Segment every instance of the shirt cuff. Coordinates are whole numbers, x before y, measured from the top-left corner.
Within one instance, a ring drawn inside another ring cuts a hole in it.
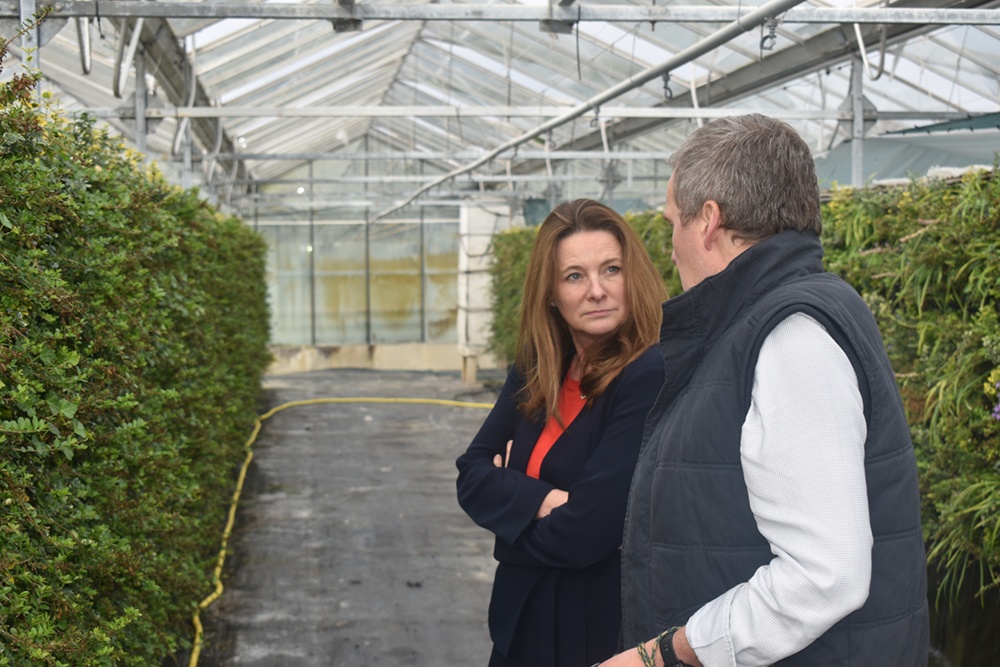
[[[730,629],[730,618],[733,601],[738,591],[747,585],[740,584],[700,608],[688,621],[685,628],[685,634],[689,644],[704,667],[737,667]]]

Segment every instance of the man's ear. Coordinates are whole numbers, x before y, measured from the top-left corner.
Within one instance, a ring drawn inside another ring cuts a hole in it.
[[[702,226],[702,242],[705,250],[710,251],[721,241],[725,231],[722,226],[721,211],[719,204],[713,200],[708,200],[703,204],[700,214]]]

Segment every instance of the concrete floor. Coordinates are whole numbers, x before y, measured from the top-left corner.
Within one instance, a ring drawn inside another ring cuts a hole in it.
[[[455,458],[462,453],[488,413],[486,409],[394,404],[331,404],[289,408],[264,422],[241,506],[223,595],[207,614],[208,644],[199,666],[282,667],[403,665],[470,666],[487,664],[491,644],[485,622],[494,568],[491,535],[471,522],[455,501]],[[457,373],[395,372],[339,369],[270,377],[265,384],[269,406],[310,398],[363,396],[453,399],[492,403],[497,393],[483,386],[471,388],[460,383]]]

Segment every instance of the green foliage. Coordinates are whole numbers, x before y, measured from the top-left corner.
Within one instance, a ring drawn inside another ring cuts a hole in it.
[[[489,352],[510,364],[516,359],[517,340],[523,291],[530,252],[536,236],[538,227],[512,228],[493,237],[490,262],[492,318],[490,328]]]
[[[254,419],[260,377],[268,362],[263,241],[237,219],[221,216],[193,193],[172,187],[88,119],[68,120],[32,101],[37,75],[29,74],[0,85],[0,532],[0,665],[35,666],[151,665],[188,642],[190,611],[205,594],[232,485],[232,473]]]
[[[902,189],[838,190],[825,208],[825,242],[827,267],[852,283],[870,304],[880,326],[904,398],[920,468],[925,532],[930,544],[929,561],[941,569],[938,599],[955,599],[968,577],[974,577],[980,593],[1000,583],[1000,409],[997,405],[1000,377],[1000,178],[981,172],[964,176],[960,183],[914,182]]]
[[[491,336],[488,349],[499,358],[511,364],[515,358],[523,290],[529,257],[536,235],[537,227],[511,229],[494,237],[490,262],[492,308]],[[627,213],[625,218],[642,240],[654,265],[660,273],[669,294],[678,294],[682,291],[678,274],[671,260],[671,228],[663,219],[660,211],[647,211],[639,213]]]

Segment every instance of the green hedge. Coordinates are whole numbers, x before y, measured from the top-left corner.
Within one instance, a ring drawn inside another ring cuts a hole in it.
[[[191,192],[172,187],[88,119],[68,120],[32,102],[37,76],[22,76],[0,86],[0,582],[0,665],[152,665],[191,641],[191,610],[211,589],[208,582],[244,442],[253,423],[261,376],[269,360],[263,240],[236,219],[221,215]]]
[[[905,188],[839,189],[824,207],[825,265],[857,288],[875,313],[904,398],[920,468],[924,524],[937,583],[936,601],[956,599],[964,588],[979,596],[1000,586],[1000,350],[1000,179],[979,171],[956,182],[914,182]],[[492,350],[507,361],[513,360],[525,264],[535,230],[523,229],[500,235],[494,241]],[[672,295],[681,290],[670,259],[670,233],[657,210],[629,216],[629,221],[641,234]]]

